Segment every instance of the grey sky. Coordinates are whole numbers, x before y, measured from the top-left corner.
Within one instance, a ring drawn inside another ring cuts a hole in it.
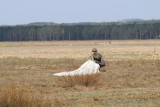
[[[135,18],[148,19],[160,19],[160,0],[0,0],[0,25],[7,25],[24,24],[32,22],[50,22],[61,23],[82,22],[104,22],[115,21],[123,19]]]

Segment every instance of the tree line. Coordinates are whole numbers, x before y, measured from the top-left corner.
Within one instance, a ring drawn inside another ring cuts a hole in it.
[[[150,21],[137,22],[127,23],[118,22],[102,23],[84,23],[66,24],[62,24],[36,25],[30,24],[26,25],[8,26],[0,26],[0,41],[45,41],[64,40],[123,40],[142,39],[160,39],[160,21],[158,20],[152,20]]]

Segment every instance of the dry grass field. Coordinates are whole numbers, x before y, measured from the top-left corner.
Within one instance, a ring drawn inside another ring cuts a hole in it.
[[[62,41],[40,42],[0,42],[0,107],[68,107],[160,107],[160,40],[131,40],[133,41],[126,40],[121,41]],[[61,78],[53,76],[52,74],[63,71],[67,71],[76,69],[87,60],[91,53],[92,48],[96,47],[103,56],[106,61],[107,66],[103,68],[106,71],[100,73],[102,74],[94,76]],[[85,81],[81,81],[81,77],[83,80],[88,79]]]

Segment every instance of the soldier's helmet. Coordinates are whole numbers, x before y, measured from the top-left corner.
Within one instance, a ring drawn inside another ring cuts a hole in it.
[[[98,49],[94,48],[93,47],[92,52],[97,52],[97,50]]]

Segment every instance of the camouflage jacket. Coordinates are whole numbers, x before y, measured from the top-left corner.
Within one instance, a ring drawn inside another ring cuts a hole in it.
[[[101,61],[102,55],[98,53],[93,54],[91,56],[91,60],[93,60],[97,63],[100,63]]]

